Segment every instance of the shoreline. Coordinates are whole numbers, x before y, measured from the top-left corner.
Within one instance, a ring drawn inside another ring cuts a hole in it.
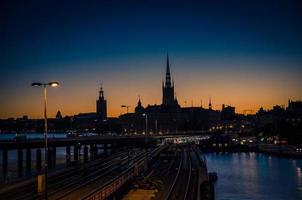
[[[302,152],[294,152],[291,148],[290,150],[288,145],[275,145],[266,144],[262,145],[235,145],[220,147],[212,147],[200,145],[199,147],[202,151],[204,153],[220,153],[218,152],[225,153],[237,153],[244,152],[249,153],[247,152],[260,153],[265,154],[282,158],[301,159],[302,159]]]

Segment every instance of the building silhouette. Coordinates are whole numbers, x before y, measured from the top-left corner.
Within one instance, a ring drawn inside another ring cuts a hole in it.
[[[213,124],[217,122],[220,118],[220,111],[216,111],[212,109],[211,101],[210,99],[209,105],[209,109],[205,109],[201,107],[186,107],[182,108],[178,103],[175,93],[174,81],[173,81],[170,70],[169,56],[167,54],[166,63],[166,68],[165,79],[162,83],[162,105],[147,105],[145,108],[140,98],[139,99],[134,113],[129,113],[121,115],[119,119],[124,131],[128,133],[144,133],[148,134],[167,133],[182,131],[201,130],[206,130]]]
[[[169,57],[167,53],[166,68],[166,72],[165,81],[163,81],[162,88],[162,106],[167,107],[165,108],[171,109],[175,108],[179,106],[177,102],[177,100],[174,96],[174,82],[171,77],[169,61]]]
[[[135,113],[142,114],[144,111],[144,106],[143,108],[140,98],[140,96],[136,107],[135,108]]]
[[[104,92],[102,87],[101,85],[99,92],[99,96],[97,100],[96,101],[96,112],[82,113],[77,114],[73,116],[71,122],[71,126],[70,128],[75,130],[82,131],[98,131],[102,133],[104,132],[104,127],[105,127],[108,120],[107,117],[107,102],[104,96]]]
[[[56,114],[56,119],[58,120],[62,119],[62,115],[59,109]]]
[[[288,100],[288,105],[287,110],[292,113],[299,114],[301,115],[302,113],[302,101],[298,101]]]
[[[96,102],[96,113],[99,120],[103,120],[107,119],[107,102],[104,97],[104,92],[102,86],[100,88],[99,94],[99,98]]]
[[[231,120],[235,119],[236,114],[235,111],[235,107],[233,107],[228,105],[222,104],[221,117],[222,120]]]

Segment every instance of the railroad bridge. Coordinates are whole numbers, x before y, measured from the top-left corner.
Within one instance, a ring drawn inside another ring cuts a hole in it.
[[[63,146],[67,166],[73,166],[74,170],[79,170],[92,163],[96,162],[95,166],[102,165],[103,161],[99,160],[111,155],[122,153],[125,158],[117,158],[116,162],[113,166],[120,166],[129,163],[131,149],[140,149],[139,153],[163,146],[165,140],[166,144],[180,143],[178,142],[190,143],[194,137],[204,137],[204,134],[196,133],[176,133],[178,134],[160,135],[148,135],[126,136],[87,136],[79,137],[57,138],[48,138],[48,167],[53,169],[52,172],[57,173],[56,168],[57,155],[59,147],[62,154],[62,148]],[[3,176],[3,180],[6,180],[8,169],[8,159],[9,151],[16,151],[16,157],[17,173],[19,177],[23,177],[24,174],[33,170],[38,174],[41,174],[44,170],[42,166],[43,160],[42,153],[45,143],[44,139],[36,139],[32,140],[28,140],[0,141],[0,151],[2,151],[3,157],[2,164]],[[137,157],[136,161],[129,167],[115,174],[113,179],[109,179],[107,183],[100,188],[98,187],[85,198],[89,199],[96,196],[101,199],[108,197],[138,174],[145,166],[149,162],[147,157],[150,156],[150,160],[157,155],[160,150],[153,153],[145,153]],[[63,195],[67,194],[66,191],[61,191],[57,193]],[[35,179],[31,180],[32,185],[36,184]],[[207,170],[203,170],[205,175],[207,176]],[[73,177],[77,172],[70,173]],[[101,168],[95,172],[97,172],[104,170]],[[76,192],[75,188],[69,190]],[[32,160],[32,156],[36,156],[36,158]],[[107,170],[107,165],[103,167]],[[93,168],[97,169],[100,167],[95,167]],[[66,168],[67,172],[70,168]],[[92,181],[96,178],[92,177]],[[58,190],[54,190],[55,194]],[[36,189],[29,189],[34,191]],[[35,169],[31,166],[35,166]]]
[[[181,132],[177,133],[164,135],[147,135],[125,136],[91,136],[60,138],[48,138],[48,166],[53,169],[56,165],[57,147],[66,147],[66,164],[69,165],[73,163],[78,163],[80,155],[83,155],[85,163],[89,160],[95,160],[98,155],[98,151],[101,151],[105,156],[108,151],[113,152],[119,149],[134,147],[146,147],[155,145],[156,143],[160,143],[163,139],[179,137],[196,136],[201,134],[201,132]],[[35,160],[36,164],[35,165],[38,172],[42,171],[42,152],[45,144],[43,139],[36,139],[32,140],[28,140],[0,141],[0,151],[2,151],[2,171],[4,180],[6,179],[8,168],[8,151],[13,150],[17,150],[17,161],[18,175],[22,176],[24,172],[23,162],[25,159],[25,168],[28,173],[32,170],[32,161]],[[32,151],[35,151],[36,158],[32,159]],[[73,159],[71,158],[73,153]]]
[[[86,137],[55,138],[48,138],[48,164],[50,168],[54,168],[56,164],[57,147],[66,147],[66,164],[69,165],[71,161],[76,162],[79,160],[79,155],[83,154],[84,162],[87,162],[89,160],[95,160],[98,155],[98,151],[101,149],[104,155],[109,151],[113,152],[119,149],[130,147],[143,147],[154,146],[157,142],[166,137],[156,136],[92,136]],[[42,170],[42,150],[45,144],[43,139],[36,139],[34,140],[12,141],[0,141],[0,150],[3,154],[2,163],[3,176],[4,180],[7,174],[8,166],[8,151],[13,150],[17,150],[17,158],[18,172],[19,176],[22,176],[24,169],[23,165],[24,157],[25,152],[25,160],[26,165],[25,167],[26,171],[31,171],[32,159],[32,150],[37,151],[35,152],[36,158],[36,169],[38,172]],[[72,153],[73,155],[73,160],[72,157]]]

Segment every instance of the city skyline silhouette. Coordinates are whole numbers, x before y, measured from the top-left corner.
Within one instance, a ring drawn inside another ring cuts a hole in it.
[[[212,99],[213,105],[213,109],[220,110],[223,104],[236,107],[236,113],[242,113],[246,114],[246,110],[250,114],[255,114],[261,107],[265,109],[272,109],[273,106],[278,105],[285,107],[289,100],[299,100],[300,96],[298,95],[288,95],[281,96],[281,100],[277,100],[265,94],[264,98],[270,100],[267,102],[259,102],[258,104],[248,103],[249,96],[242,95],[240,98],[246,99],[246,100],[238,104],[238,96],[234,98],[234,94],[229,95],[229,91],[221,91],[216,93],[207,91],[205,87],[199,87],[193,84],[191,86],[187,84],[182,85],[182,83],[177,80],[181,79],[186,82],[182,76],[174,69],[172,64],[172,68],[171,70],[175,78],[173,79],[176,86],[174,93],[179,100],[180,107],[201,107],[208,108],[209,99]],[[128,80],[133,86],[131,89],[121,85],[119,87],[122,91],[118,99],[121,101],[116,101],[111,95],[118,96],[109,90],[116,89],[109,85],[105,84],[101,81],[106,93],[106,99],[108,99],[108,116],[112,117],[116,117],[126,112],[121,107],[121,105],[128,104],[130,112],[133,112],[139,96],[144,106],[151,105],[160,105],[162,101],[162,96],[160,88],[160,84],[165,79],[161,73],[161,79],[158,78],[153,81],[148,80],[149,85],[152,89],[148,90],[144,85],[137,84],[143,80],[136,82],[135,84],[134,80]],[[63,84],[57,89],[48,91],[51,93],[50,100],[51,103],[58,101],[55,106],[50,104],[50,116],[53,118],[59,109],[64,116],[67,115],[71,115],[88,112],[95,112],[95,101],[98,95],[99,84],[90,87],[89,92],[90,96],[82,100],[82,104],[83,108],[79,109],[75,109],[70,112],[61,104],[62,97],[59,98],[59,94],[66,91]],[[24,115],[35,118],[41,118],[40,110],[42,105],[39,106],[33,106],[29,109],[25,110],[22,112],[17,112],[13,115],[7,116],[2,116],[2,118],[16,117],[20,117]],[[30,93],[35,92],[32,97],[37,99],[41,98],[38,92],[36,94],[35,89],[28,87],[27,89]],[[219,85],[211,89],[219,90],[219,86],[226,90],[229,86],[228,84],[223,85],[222,81],[219,81]],[[40,114],[35,115],[29,110],[33,109]],[[137,94],[130,95],[128,90],[132,91],[136,91]],[[243,89],[247,90],[252,88],[249,84]],[[258,95],[261,91],[256,92],[251,96]],[[72,100],[70,99],[76,108],[77,104]],[[193,88],[196,90],[188,91],[188,88]],[[81,98],[81,95],[76,95],[76,98]],[[242,79],[241,84],[247,81]],[[204,89],[200,93],[199,88]],[[193,82],[197,80],[187,80]],[[185,89],[184,85],[189,87]],[[88,94],[87,91],[82,94]],[[120,99],[122,94],[123,100]],[[195,95],[199,93],[199,97]],[[256,78],[255,82],[259,80]],[[91,88],[95,89],[93,92]],[[64,83],[64,80],[60,81]],[[90,86],[86,86],[87,89]],[[192,98],[192,92],[194,96]],[[190,94],[187,96],[183,95]]]
[[[302,199],[302,0],[104,0],[77,1],[63,0],[23,1],[0,0],[0,199],[63,199],[86,200],[104,199],[182,200],[216,200]]]
[[[1,67],[0,71],[2,83],[0,87],[2,91],[0,109],[0,118],[17,117],[24,115],[34,118],[41,118],[41,94],[29,86],[31,82],[46,80],[51,81],[56,80],[63,84],[58,89],[50,90],[49,115],[54,117],[58,109],[65,115],[72,115],[83,112],[94,112],[100,81],[104,86],[108,103],[108,116],[118,117],[123,111],[120,106],[125,104],[130,105],[129,109],[133,111],[139,94],[144,105],[161,103],[161,93],[160,89],[165,70],[165,56],[169,51],[172,74],[175,80],[175,91],[181,106],[200,105],[201,100],[205,106],[209,98],[213,98],[213,106],[216,110],[224,104],[235,106],[237,112],[242,113],[247,109],[256,112],[261,106],[269,110],[275,105],[286,105],[289,99],[298,100],[302,97],[301,84],[301,38],[302,32],[300,24],[302,16],[298,9],[302,6],[298,2],[288,3],[282,1],[248,2],[244,3],[235,1],[215,3],[210,1],[200,2],[189,1],[185,3],[180,1],[148,2],[128,1],[118,5],[112,2],[96,2],[89,4],[78,2],[71,3],[42,2],[35,4],[15,4],[3,1],[2,9],[3,17],[1,21],[3,28],[0,40],[3,51],[0,61]]]

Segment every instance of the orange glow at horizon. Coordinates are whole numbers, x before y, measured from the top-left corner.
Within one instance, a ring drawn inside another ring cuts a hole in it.
[[[236,69],[225,66],[222,71],[215,68],[210,63],[189,62],[186,60],[179,60],[176,62],[173,58],[170,61],[172,77],[175,82],[175,90],[178,101],[182,107],[187,106],[200,106],[202,101],[203,108],[208,108],[208,104],[209,98],[211,98],[214,109],[220,110],[222,104],[236,106],[236,113],[242,113],[246,110],[253,110],[253,114],[261,107],[269,109],[276,105],[282,105],[287,106],[288,99],[298,100],[302,98],[301,81],[299,77],[300,72],[287,72],[286,70],[275,72],[267,70],[263,67],[262,71],[257,70],[253,70],[253,66],[247,66],[249,70],[243,69]],[[60,81],[60,86],[56,88],[48,88],[48,116],[53,118],[59,109],[63,116],[89,112],[95,112],[99,89],[100,81],[103,83],[108,113],[108,117],[116,117],[126,112],[126,108],[121,108],[121,105],[130,105],[129,111],[133,112],[138,100],[138,94],[144,106],[162,103],[162,81],[165,71],[165,60],[158,60],[151,60],[147,65],[142,61],[137,63],[134,61],[131,63],[114,63],[115,68],[110,71],[102,71],[93,67],[89,68],[81,67],[80,71],[71,71],[67,73],[62,73],[58,76],[51,72],[48,79]],[[43,113],[43,91],[39,88],[34,88],[30,87],[30,80],[25,80],[29,84],[22,84],[16,85],[14,90],[3,94],[0,100],[0,107],[1,109],[0,118],[17,117],[27,115],[31,118],[41,118]],[[196,66],[191,68],[180,68],[185,65],[190,66]],[[145,68],[134,67],[134,62],[137,66],[141,65]],[[105,63],[97,63],[96,67]]]

